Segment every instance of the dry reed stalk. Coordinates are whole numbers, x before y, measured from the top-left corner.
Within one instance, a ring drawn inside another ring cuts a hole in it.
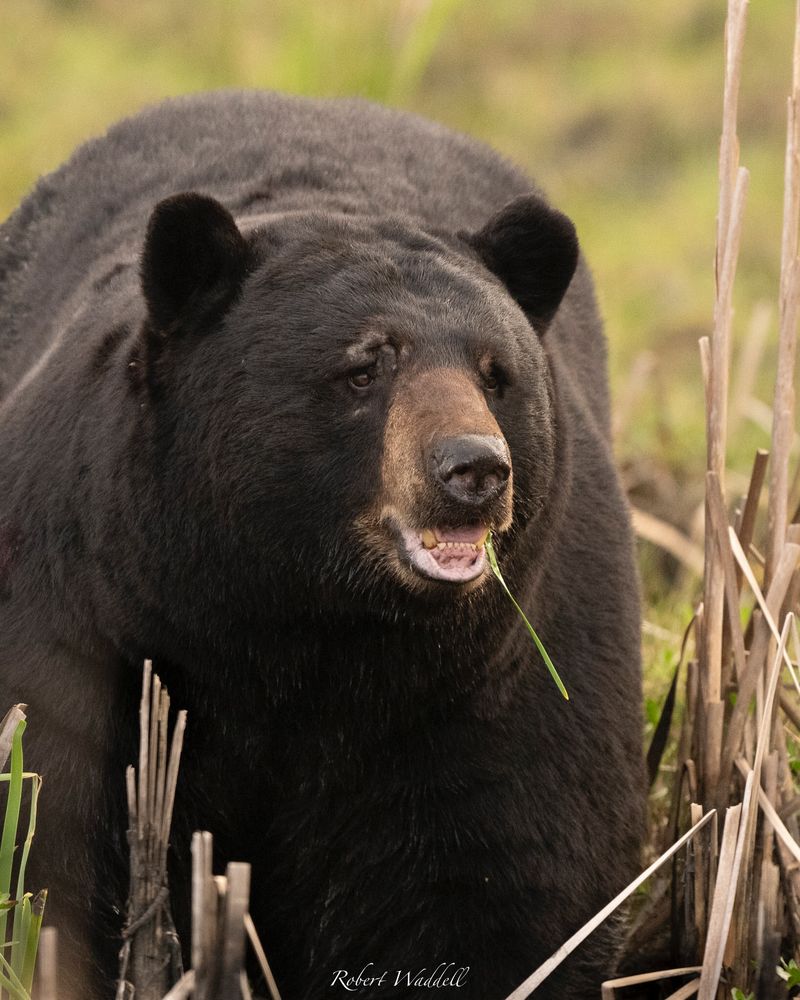
[[[736,850],[742,805],[737,805],[727,809],[717,871],[716,883],[709,923],[699,990],[699,1000],[714,1000],[720,975],[732,909],[735,886]]]
[[[798,223],[800,219],[800,0],[796,7],[792,84],[792,92],[787,102],[787,131],[784,184],[783,224],[781,250],[779,343],[773,406],[770,482],[768,516],[768,539],[766,577],[768,583],[786,536],[789,493],[789,459],[794,433],[794,377],[796,350],[798,307],[800,303],[800,261],[798,257]]]
[[[800,710],[785,693],[781,692],[779,696],[779,703],[781,708],[791,721],[800,734]]]
[[[668,996],[665,1000],[687,1000],[698,992],[700,982],[699,977]]]
[[[217,919],[217,893],[214,886],[212,861],[213,843],[211,834],[207,832],[197,832],[193,835],[191,848],[192,860],[192,923],[191,958],[194,975],[194,995],[197,1000],[210,1000],[214,984],[214,967],[216,960],[214,949]]]
[[[779,925],[780,881],[780,871],[774,860],[775,834],[771,824],[763,821],[760,825],[760,838],[754,860],[753,872],[748,887],[750,895],[745,904],[751,915],[756,917],[755,961],[758,968],[763,969],[767,953],[772,947],[772,940]],[[773,750],[765,757],[762,768],[762,787],[758,788],[758,797],[765,795],[770,804],[778,802],[778,754]],[[737,946],[737,954],[747,954],[747,941],[743,935],[748,926],[742,921],[741,928],[743,933]]]
[[[220,972],[219,1000],[240,1000],[243,994],[242,981],[244,973],[245,947],[246,936],[244,918],[248,911],[250,888],[250,864],[232,863],[227,866],[226,875],[226,889],[223,914],[221,967]]]
[[[178,713],[169,750],[168,745],[169,696],[158,677],[152,674],[152,663],[145,660],[140,711],[139,774],[130,766],[125,773],[129,815],[130,890],[117,993],[118,1000],[135,995],[137,1000],[159,1000],[182,975],[180,946],[170,912],[167,872],[167,854],[177,776],[186,722],[186,711]]]
[[[687,846],[687,851],[691,853],[691,865],[686,866],[694,869],[693,888],[694,927],[698,943],[698,951],[703,949],[705,942],[709,880],[708,865],[704,856],[704,843],[693,840]],[[695,825],[702,817],[702,806],[698,803],[692,802],[690,808],[690,824]]]
[[[713,810],[704,815],[702,819],[688,831],[581,928],[505,999],[508,1000],[526,1000],[562,963],[577,948],[656,871],[679,851],[710,821],[715,814]]]
[[[703,1000],[721,999],[723,968],[732,974],[726,986],[739,985],[745,994],[755,985],[762,1000],[776,996],[783,990],[773,974],[784,936],[800,934],[800,832],[794,808],[781,819],[781,808],[798,799],[789,766],[782,712],[800,726],[800,709],[792,693],[775,694],[783,668],[787,668],[800,696],[800,684],[785,645],[794,621],[791,612],[800,597],[800,527],[788,524],[790,449],[795,441],[793,383],[800,290],[798,219],[800,212],[800,0],[796,4],[792,95],[789,104],[781,268],[779,360],[772,414],[772,461],[759,451],[733,528],[729,523],[725,495],[725,460],[733,284],[748,175],[739,165],[735,121],[747,0],[728,0],[723,125],[720,160],[714,324],[712,337],[700,340],[700,357],[706,396],[707,462],[705,518],[704,598],[694,626],[700,671],[687,677],[687,709],[679,744],[679,775],[671,808],[672,832],[698,788],[704,804],[716,803],[720,812],[728,806],[716,872],[707,871],[700,851],[688,859],[682,888],[675,877],[673,908],[673,936],[679,947],[676,957],[692,962],[706,934],[698,996]],[[763,560],[754,545],[763,483],[769,478],[767,541]],[[740,626],[741,589],[745,579],[757,602],[746,630]],[[752,372],[742,372],[737,383],[736,411],[741,415],[752,388]],[[748,561],[751,557],[766,568],[760,584]],[[761,328],[750,335],[762,339],[768,324],[762,309]],[[677,993],[691,993],[699,984],[689,983]],[[732,690],[738,695],[732,708],[725,697]],[[742,801],[737,801],[742,774],[745,780]],[[742,356],[757,349],[748,341]],[[750,710],[755,698],[757,727]],[[698,806],[691,806],[692,820],[697,819]]]
[[[272,1000],[281,1000],[262,945],[248,911],[251,868],[249,864],[232,863],[227,866],[226,877],[214,877],[212,868],[213,838],[209,832],[196,832],[192,839],[192,910],[191,971],[184,976],[184,985],[177,984],[164,1000],[177,1000],[191,993],[193,1000],[250,1000],[251,994],[245,971],[245,950],[248,938],[264,974]]]
[[[763,788],[759,788],[759,805],[773,831],[778,837],[797,863],[800,864],[800,845],[790,833],[783,821],[774,807],[770,798]],[[753,770],[744,758],[739,758],[736,763],[738,768],[745,779]]]
[[[751,699],[756,691],[768,652],[770,631],[780,639],[775,622],[776,609],[780,609],[792,574],[795,570],[798,554],[793,546],[787,545],[777,573],[773,580],[766,599],[753,575],[743,551],[733,530],[729,528],[729,537],[732,554],[747,580],[765,617],[757,619],[750,648],[748,660],[744,673],[739,677],[737,700],[729,719],[722,756],[721,783],[727,787],[733,763],[740,750],[745,731]]]
[[[769,748],[772,732],[773,708],[791,626],[792,616],[788,615],[786,619],[776,655],[772,664],[765,700],[760,719],[758,739],[752,772],[746,778],[742,822],[737,845],[737,857],[748,862],[744,872],[743,903],[735,916],[733,930],[729,944],[738,945],[729,957],[728,964],[733,966],[738,981],[744,981],[748,974],[748,943],[753,924],[753,881],[757,874],[753,861],[753,854],[756,835],[756,823],[758,812],[758,792],[761,788],[762,770]],[[735,899],[736,887],[735,883],[732,892]]]
[[[733,283],[737,265],[743,210],[748,182],[748,172],[739,166],[739,145],[737,135],[737,110],[747,5],[746,0],[729,0],[725,39],[725,79],[723,103],[723,123],[719,162],[719,198],[715,265],[716,291],[713,334],[707,349],[701,348],[706,384],[707,470],[716,474],[723,497],[725,493],[725,465]],[[703,800],[709,804],[719,771],[722,736],[722,649],[724,582],[718,547],[715,543],[710,508],[706,505],[705,555],[706,567],[704,597],[705,622],[701,660],[706,721],[702,772]]]
[[[792,579],[800,561],[800,543],[788,542],[784,544],[778,565],[765,598],[762,590],[755,578],[743,550],[733,529],[729,529],[729,537],[732,551],[743,572],[760,607],[767,625],[776,641],[780,642],[780,634],[776,621]],[[784,661],[792,668],[788,654],[784,648]]]
[[[615,1000],[617,989],[661,981],[671,978],[676,978],[690,975],[700,972],[701,966],[691,966],[689,967],[677,968],[628,976],[604,982],[601,987],[601,1000]]]
[[[195,980],[194,970],[190,970],[185,973],[180,978],[164,997],[163,1000],[185,1000],[194,994]]]
[[[736,527],[737,536],[744,551],[748,552],[753,541],[759,504],[768,465],[769,454],[766,450],[758,449],[754,459],[749,485],[739,521]],[[741,588],[743,575],[741,569],[737,566],[737,587]]]
[[[57,1000],[58,994],[57,986],[58,978],[58,934],[56,929],[50,926],[41,928],[37,958],[37,989],[36,996],[37,1000]]]
[[[728,537],[729,525],[718,477],[712,472],[706,472],[706,492],[711,524],[722,570],[727,614],[725,620],[732,645],[737,680],[743,676],[746,668],[746,655],[739,614],[739,586],[737,582],[736,565],[730,547]]]

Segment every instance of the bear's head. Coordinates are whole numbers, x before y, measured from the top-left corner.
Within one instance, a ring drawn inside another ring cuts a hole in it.
[[[241,229],[219,201],[190,192],[160,202],[150,218],[140,272],[148,314],[133,365],[153,454],[168,489],[181,496],[186,534],[205,560],[237,559],[230,571],[254,593],[269,577],[273,592],[314,594],[317,584],[368,594],[460,595],[474,589],[487,579],[486,534],[513,536],[541,515],[555,484],[556,425],[552,382],[542,340],[575,272],[579,250],[572,222],[534,195],[517,198],[474,233],[433,232],[406,218],[301,211],[277,213]]]

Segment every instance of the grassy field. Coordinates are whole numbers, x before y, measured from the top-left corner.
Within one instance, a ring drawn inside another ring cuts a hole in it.
[[[713,262],[722,77],[723,0],[493,0],[270,0],[143,1],[127,5],[118,0],[4,0],[0,5],[0,215],[9,212],[39,174],[56,166],[76,144],[127,113],[167,95],[224,86],[267,87],[314,95],[358,94],[421,113],[485,139],[523,165],[574,220],[595,273],[611,346],[613,388],[620,408],[616,449],[635,504],[690,531],[701,499],[704,456],[702,388],[696,340],[710,329],[713,300]],[[735,342],[741,346],[761,314],[769,334],[754,392],[767,400],[772,390],[786,98],[790,74],[793,5],[786,0],[760,0],[750,8],[740,120],[743,162],[752,172],[736,300]],[[642,543],[641,561],[646,603],[645,653],[650,705],[659,697],[699,583],[683,576],[671,559]],[[737,423],[731,444],[732,484],[748,470],[755,447],[768,443],[768,431],[747,414]]]

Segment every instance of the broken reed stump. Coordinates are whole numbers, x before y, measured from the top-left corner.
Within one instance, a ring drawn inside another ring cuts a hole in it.
[[[175,984],[163,1000],[185,1000],[189,997],[199,1000],[251,1000],[252,996],[245,969],[246,944],[249,939],[269,993],[271,1000],[281,1000],[280,995],[263,948],[249,914],[250,864],[228,863],[225,876],[214,876],[212,867],[213,839],[209,832],[195,832],[192,841],[192,913],[191,968]]]
[[[180,945],[171,914],[167,869],[167,857],[174,802],[186,723],[186,711],[179,711],[168,748],[169,694],[152,670],[152,663],[145,660],[140,709],[139,767],[125,771],[129,815],[130,889],[116,1000],[179,1000],[190,997],[200,1000],[252,1000],[245,969],[245,951],[249,938],[272,1000],[281,999],[262,946],[249,914],[250,864],[230,863],[223,878],[212,874],[213,839],[209,832],[195,832],[192,842],[192,913],[191,970],[183,972]],[[39,1000],[54,1000],[54,941],[48,956],[40,959],[40,980],[53,983],[50,994],[42,994]]]
[[[151,661],[144,664],[140,720],[140,741],[138,774],[132,765],[126,771],[126,782],[129,818],[130,882],[127,919],[123,932],[124,943],[120,955],[120,970],[116,1000],[160,1000],[182,973],[181,949],[171,914],[167,872],[167,854],[180,758],[186,722],[186,711],[178,713],[168,752],[169,695],[152,670]]]
[[[37,960],[37,978],[35,1000],[58,1000],[57,976],[58,968],[58,937],[56,928],[50,926],[41,928]]]

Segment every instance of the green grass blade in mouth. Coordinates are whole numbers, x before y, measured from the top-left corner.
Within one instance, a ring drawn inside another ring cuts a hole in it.
[[[522,609],[514,597],[506,584],[499,567],[490,534],[485,540],[485,547],[492,571],[524,622],[558,689],[565,699],[569,701],[569,695],[551,659],[539,637]]]

